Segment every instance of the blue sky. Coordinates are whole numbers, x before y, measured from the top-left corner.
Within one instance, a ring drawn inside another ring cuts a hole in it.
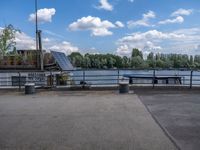
[[[196,0],[115,0],[38,0],[38,14],[40,23],[39,27],[43,32],[43,40],[45,49],[51,49],[64,51],[69,54],[70,52],[77,51],[84,53],[112,53],[122,55],[130,55],[131,49],[134,48],[138,48],[146,54],[150,52],[175,53],[200,54],[200,23],[199,19],[200,13],[200,2]],[[12,24],[23,32],[16,34],[17,49],[24,49],[29,48],[34,49],[34,38],[35,34],[34,21],[34,0],[1,0],[0,5],[0,27],[4,27],[7,24]]]

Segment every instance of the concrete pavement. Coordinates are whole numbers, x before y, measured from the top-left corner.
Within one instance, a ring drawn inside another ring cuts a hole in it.
[[[146,106],[160,125],[169,133],[176,143],[181,149],[182,150],[199,150],[200,148],[200,98],[199,89],[195,90],[159,90],[154,89],[156,90],[145,90],[145,92],[140,90],[136,92],[139,96],[142,101]]]
[[[60,92],[42,92],[35,95],[26,96],[20,93],[15,92],[11,93],[0,93],[0,150],[175,150],[177,149],[152,118],[151,116],[139,99],[135,94],[120,95],[116,92],[76,92],[64,91]]]

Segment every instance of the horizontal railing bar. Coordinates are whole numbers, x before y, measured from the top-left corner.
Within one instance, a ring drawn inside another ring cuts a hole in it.
[[[182,85],[199,85],[200,79],[198,79],[199,75],[199,70],[195,70],[193,71],[189,69],[188,70],[174,69],[163,70],[159,69],[154,69],[124,69],[80,69],[76,70],[56,71],[39,71],[35,70],[29,71],[13,71],[11,72],[1,71],[0,74],[10,73],[11,77],[0,77],[0,86],[12,86],[12,84],[20,84],[22,87],[25,82],[28,83],[33,82],[36,84],[44,86],[48,86],[50,84],[56,85],[60,82],[57,82],[56,74],[68,72],[69,73],[79,73],[82,75],[72,75],[71,74],[70,79],[65,80],[66,82],[70,82],[70,85],[79,85],[81,84],[76,82],[81,82],[83,81],[87,83],[87,82],[91,82],[90,85],[117,85],[119,81],[129,81],[129,78],[123,76],[126,74],[129,74],[137,76],[141,75],[146,76],[152,76],[153,78],[153,74],[154,70],[155,70],[155,76],[174,76],[181,77]],[[45,73],[45,75],[41,81],[34,81],[29,79],[26,75],[30,73]],[[132,84],[146,84],[151,85],[154,83],[148,82],[150,83],[146,83],[142,82],[143,79],[134,79],[133,77],[132,82],[138,81],[137,82]],[[173,71],[175,72],[165,74],[161,72],[164,71]],[[15,82],[11,80],[13,76],[18,77]],[[104,71],[103,74],[99,74],[98,71]],[[162,82],[157,84],[167,85],[166,84]],[[187,74],[182,71],[188,71],[188,74]],[[145,80],[154,80],[152,79],[144,79]],[[93,74],[88,74],[92,71]],[[191,74],[193,78],[191,79]],[[127,71],[128,72],[123,72],[123,71]],[[163,79],[159,79],[157,80],[161,80]],[[5,85],[3,84],[8,83]],[[52,82],[49,81],[52,80]],[[131,72],[128,71],[133,71]],[[113,73],[111,74],[108,73]],[[26,76],[25,78],[23,77]],[[192,82],[197,82],[195,83]],[[157,85],[156,83],[155,86]]]

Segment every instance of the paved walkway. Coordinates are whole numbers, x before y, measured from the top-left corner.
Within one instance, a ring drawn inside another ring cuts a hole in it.
[[[32,96],[19,95],[19,93],[8,93],[4,94],[0,93],[0,149],[3,150],[79,150],[177,150],[174,146],[155,122],[144,106],[140,101],[136,95],[132,94],[123,95],[113,92],[94,92],[90,93],[86,92],[43,92]]]
[[[143,92],[138,91],[138,95],[139,94],[142,101],[146,106],[160,125],[172,136],[174,140],[181,149],[182,150],[199,150],[200,148],[200,95],[199,90],[177,91],[179,90],[172,91],[166,90],[164,91],[160,90],[156,90],[152,91],[151,90]]]

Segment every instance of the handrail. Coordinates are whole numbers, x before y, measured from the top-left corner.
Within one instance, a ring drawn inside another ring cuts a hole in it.
[[[13,83],[18,86],[19,90],[21,90],[23,86],[24,82],[34,82],[37,84],[41,83],[45,86],[55,87],[57,85],[62,83],[56,78],[56,74],[67,72],[71,72],[73,74],[70,79],[64,80],[71,83],[67,85],[79,85],[82,83],[86,83],[92,85],[106,85],[110,84],[111,85],[115,84],[115,85],[119,84],[120,80],[124,80],[128,81],[129,79],[124,77],[125,71],[131,73],[131,72],[135,75],[150,75],[153,77],[153,81],[157,80],[156,79],[156,76],[172,76],[172,71],[174,71],[174,73],[178,71],[178,77],[181,77],[182,83],[182,85],[189,85],[189,89],[193,87],[193,85],[198,86],[200,86],[200,73],[199,71],[191,70],[187,71],[177,70],[162,70],[150,69],[146,70],[130,69],[81,69],[77,70],[55,71],[18,71],[0,72],[0,87],[6,86],[13,86]],[[42,81],[36,81],[38,80],[33,81],[31,80],[25,75],[30,73],[34,73],[39,74],[44,73],[45,75],[42,80]],[[149,82],[145,83],[138,80],[137,79],[137,84],[147,84],[152,85],[153,88],[157,87],[155,82]],[[18,80],[14,81],[12,80],[12,76],[18,77]],[[26,81],[22,81],[22,77],[26,76]],[[9,74],[10,72],[10,76],[3,76],[3,74]],[[164,71],[170,71],[165,73]],[[15,82],[17,81],[18,83]]]

